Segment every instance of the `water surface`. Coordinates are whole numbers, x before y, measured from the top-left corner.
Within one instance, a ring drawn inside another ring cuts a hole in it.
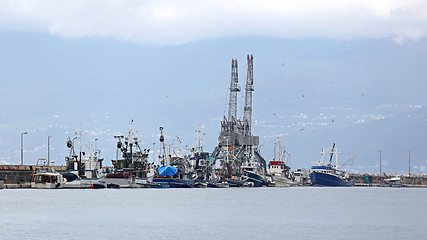
[[[361,188],[296,187],[288,188],[170,189],[82,189],[38,190],[34,189],[0,190],[0,239],[175,239],[317,239],[424,239],[427,234],[427,224],[425,220],[427,213],[427,189],[403,188]]]

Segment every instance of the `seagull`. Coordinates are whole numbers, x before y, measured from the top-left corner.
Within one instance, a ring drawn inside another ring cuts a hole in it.
[[[275,114],[274,112],[273,115],[277,116],[276,112]]]
[[[302,94],[303,99],[304,97],[304,95]]]
[[[331,122],[334,123],[334,119],[332,119]]]
[[[363,93],[360,94],[363,96],[365,96],[365,94]]]
[[[305,130],[303,129],[303,128],[299,130],[301,131]]]

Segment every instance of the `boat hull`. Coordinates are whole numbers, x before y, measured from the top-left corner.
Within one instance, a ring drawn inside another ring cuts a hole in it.
[[[98,178],[88,179],[89,178],[79,179],[78,177],[78,179],[68,182],[68,181],[63,184],[63,188],[68,188],[66,189],[72,188],[77,189],[86,188],[90,188],[91,186],[91,185],[100,183],[103,179],[102,178]]]
[[[313,186],[328,186],[347,187],[354,186],[355,182],[353,181],[349,181],[343,180],[343,179],[336,175],[326,173],[318,172],[313,172],[309,175]]]
[[[245,180],[229,179],[227,181],[230,187],[241,187],[245,184]]]
[[[244,174],[249,178],[245,181],[250,182],[252,182],[254,185],[254,187],[263,187],[261,186],[266,185],[266,181],[263,176],[260,175],[251,171],[244,171]]]
[[[169,178],[153,178],[153,183],[165,183],[169,185],[169,188],[190,188],[194,187],[194,180],[185,180]]]
[[[32,182],[31,184],[31,188],[42,189],[54,189],[63,188],[62,184],[58,183],[38,183]]]
[[[283,176],[276,174],[274,175],[272,175],[273,184],[271,184],[275,187],[288,187],[296,185],[296,183],[289,179]]]

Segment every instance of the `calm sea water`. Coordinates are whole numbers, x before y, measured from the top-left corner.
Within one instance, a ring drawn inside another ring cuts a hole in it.
[[[290,188],[193,189],[112,189],[52,190],[37,190],[29,189],[0,191],[0,239],[192,239],[352,239],[427,239],[427,189],[391,188],[332,188],[296,187]]]

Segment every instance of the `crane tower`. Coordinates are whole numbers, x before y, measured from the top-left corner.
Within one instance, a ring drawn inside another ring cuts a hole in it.
[[[244,116],[243,120],[245,128],[244,131],[244,135],[247,136],[251,136],[251,130],[252,110],[252,92],[254,91],[253,82],[253,55],[247,55],[247,62],[248,66],[247,71],[247,75],[245,91],[245,99],[244,112]]]
[[[238,84],[238,70],[237,59],[232,59],[231,81],[230,84],[229,108],[228,115],[228,121],[231,122],[237,120],[237,93],[240,92],[240,88]]]

